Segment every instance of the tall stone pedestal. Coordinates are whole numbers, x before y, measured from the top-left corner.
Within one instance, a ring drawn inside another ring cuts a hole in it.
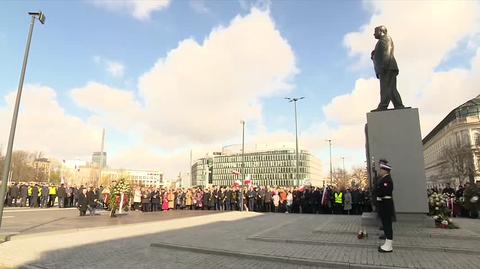
[[[404,215],[408,219],[412,219],[412,216],[419,215],[422,219],[428,211],[428,200],[426,190],[426,181],[423,150],[420,127],[418,109],[399,109],[367,113],[367,150],[370,163],[373,159],[377,164],[379,159],[383,158],[387,159],[393,168],[391,172],[394,185],[394,190],[393,195],[395,208],[397,215],[397,220],[401,221]]]

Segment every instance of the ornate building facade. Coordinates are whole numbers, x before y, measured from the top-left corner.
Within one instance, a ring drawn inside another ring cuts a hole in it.
[[[443,186],[447,183],[453,183],[454,185],[463,184],[472,177],[476,180],[480,180],[479,168],[480,166],[480,95],[453,109],[423,140],[425,167],[428,187]]]

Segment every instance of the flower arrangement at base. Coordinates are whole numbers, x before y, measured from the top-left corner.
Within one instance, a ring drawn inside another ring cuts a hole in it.
[[[429,215],[433,216],[437,228],[438,227],[448,229],[456,229],[459,227],[454,224],[450,216],[452,211],[447,208],[447,199],[449,199],[448,195],[440,194],[434,192],[430,195],[429,200]]]
[[[115,185],[111,187],[110,193],[109,204],[111,211],[111,217],[115,216],[115,212],[120,206],[122,203],[122,210],[128,210],[128,204],[129,198],[131,194],[131,188],[130,184],[126,179],[122,178],[115,184]],[[120,202],[122,195],[123,192],[123,203]]]

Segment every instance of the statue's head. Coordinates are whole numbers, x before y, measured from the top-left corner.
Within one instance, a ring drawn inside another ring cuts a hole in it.
[[[387,28],[385,26],[381,25],[382,26],[378,26],[375,28],[374,37],[377,39],[379,39],[384,36],[387,35]]]

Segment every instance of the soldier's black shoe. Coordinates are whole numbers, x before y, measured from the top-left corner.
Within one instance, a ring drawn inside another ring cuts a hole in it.
[[[378,250],[378,252],[381,253],[389,253],[393,252],[393,249],[389,251],[385,250],[383,250],[379,245]]]
[[[383,233],[383,235],[381,235],[380,234],[379,239],[384,240],[386,239],[386,237]]]

